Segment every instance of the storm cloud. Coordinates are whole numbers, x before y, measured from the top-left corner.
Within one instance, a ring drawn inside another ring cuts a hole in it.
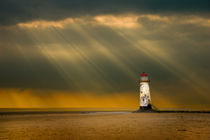
[[[114,14],[118,15],[119,14],[129,13],[140,14],[175,14],[200,15],[209,17],[210,7],[210,2],[207,0],[184,0],[180,1],[174,0],[118,0],[89,0],[91,1],[83,0],[44,0],[46,1],[40,0],[33,1],[23,0],[8,0],[0,2],[0,25],[12,25],[20,22],[24,22],[43,19],[48,20],[61,20],[70,17],[89,16],[93,16],[105,14]]]
[[[134,108],[138,105],[138,82],[141,72],[147,72],[151,79],[151,87],[153,103],[160,107],[189,108],[200,108],[204,109],[209,108],[210,98],[209,91],[210,51],[210,31],[209,2],[204,0],[200,1],[191,1],[187,0],[181,1],[152,0],[144,1],[128,1],[124,0],[120,1],[88,1],[84,0],[70,1],[43,1],[9,0],[0,2],[0,97],[5,98],[4,104],[0,104],[0,106],[12,106],[31,107],[30,102],[23,104],[25,98],[32,97],[39,100],[40,105],[44,102],[49,100],[49,105],[56,106],[54,103],[58,102],[63,105],[61,100],[68,100],[79,104],[84,101],[81,96],[88,96],[87,105],[92,101],[91,98],[95,101],[106,97],[106,102],[113,97],[117,98],[116,102],[117,106],[131,106],[125,103],[127,97]],[[116,103],[112,99],[110,107]],[[74,104],[64,104],[69,108]],[[10,104],[10,100],[14,101]],[[98,107],[96,103],[94,107]]]

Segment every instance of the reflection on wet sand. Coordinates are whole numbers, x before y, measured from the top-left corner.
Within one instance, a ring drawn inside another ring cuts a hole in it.
[[[96,112],[94,113],[84,113],[50,114],[36,114],[14,115],[0,115],[0,139],[16,139],[29,140],[38,139],[42,140],[51,139],[57,140],[74,139],[127,139],[194,139],[210,139],[210,114],[186,113],[142,113],[120,112]]]

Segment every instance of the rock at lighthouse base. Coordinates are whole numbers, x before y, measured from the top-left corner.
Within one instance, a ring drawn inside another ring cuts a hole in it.
[[[158,112],[158,110],[153,109],[151,104],[148,104],[148,106],[143,107],[145,106],[140,106],[139,110],[135,111],[138,112]]]

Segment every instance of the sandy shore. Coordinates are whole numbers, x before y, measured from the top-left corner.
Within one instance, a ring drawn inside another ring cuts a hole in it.
[[[98,140],[105,139],[120,139],[124,140],[133,139],[162,139],[160,140],[169,139],[189,139],[210,140],[210,114],[194,113],[140,113],[118,112],[95,112],[93,113],[80,113],[58,114],[43,114],[9,115],[0,115],[0,139],[23,140],[64,140],[85,139],[83,140],[94,139]]]

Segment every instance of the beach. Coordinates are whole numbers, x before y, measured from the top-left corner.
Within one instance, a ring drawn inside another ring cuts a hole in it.
[[[43,113],[31,114],[24,114],[0,115],[0,140],[8,139],[11,140],[72,140],[82,139],[83,140],[92,140],[120,139],[124,140],[133,139],[159,139],[163,140],[178,139],[193,139],[206,140],[210,139],[210,114],[200,113],[144,113],[122,112],[83,112],[81,113],[49,113],[41,114]]]

